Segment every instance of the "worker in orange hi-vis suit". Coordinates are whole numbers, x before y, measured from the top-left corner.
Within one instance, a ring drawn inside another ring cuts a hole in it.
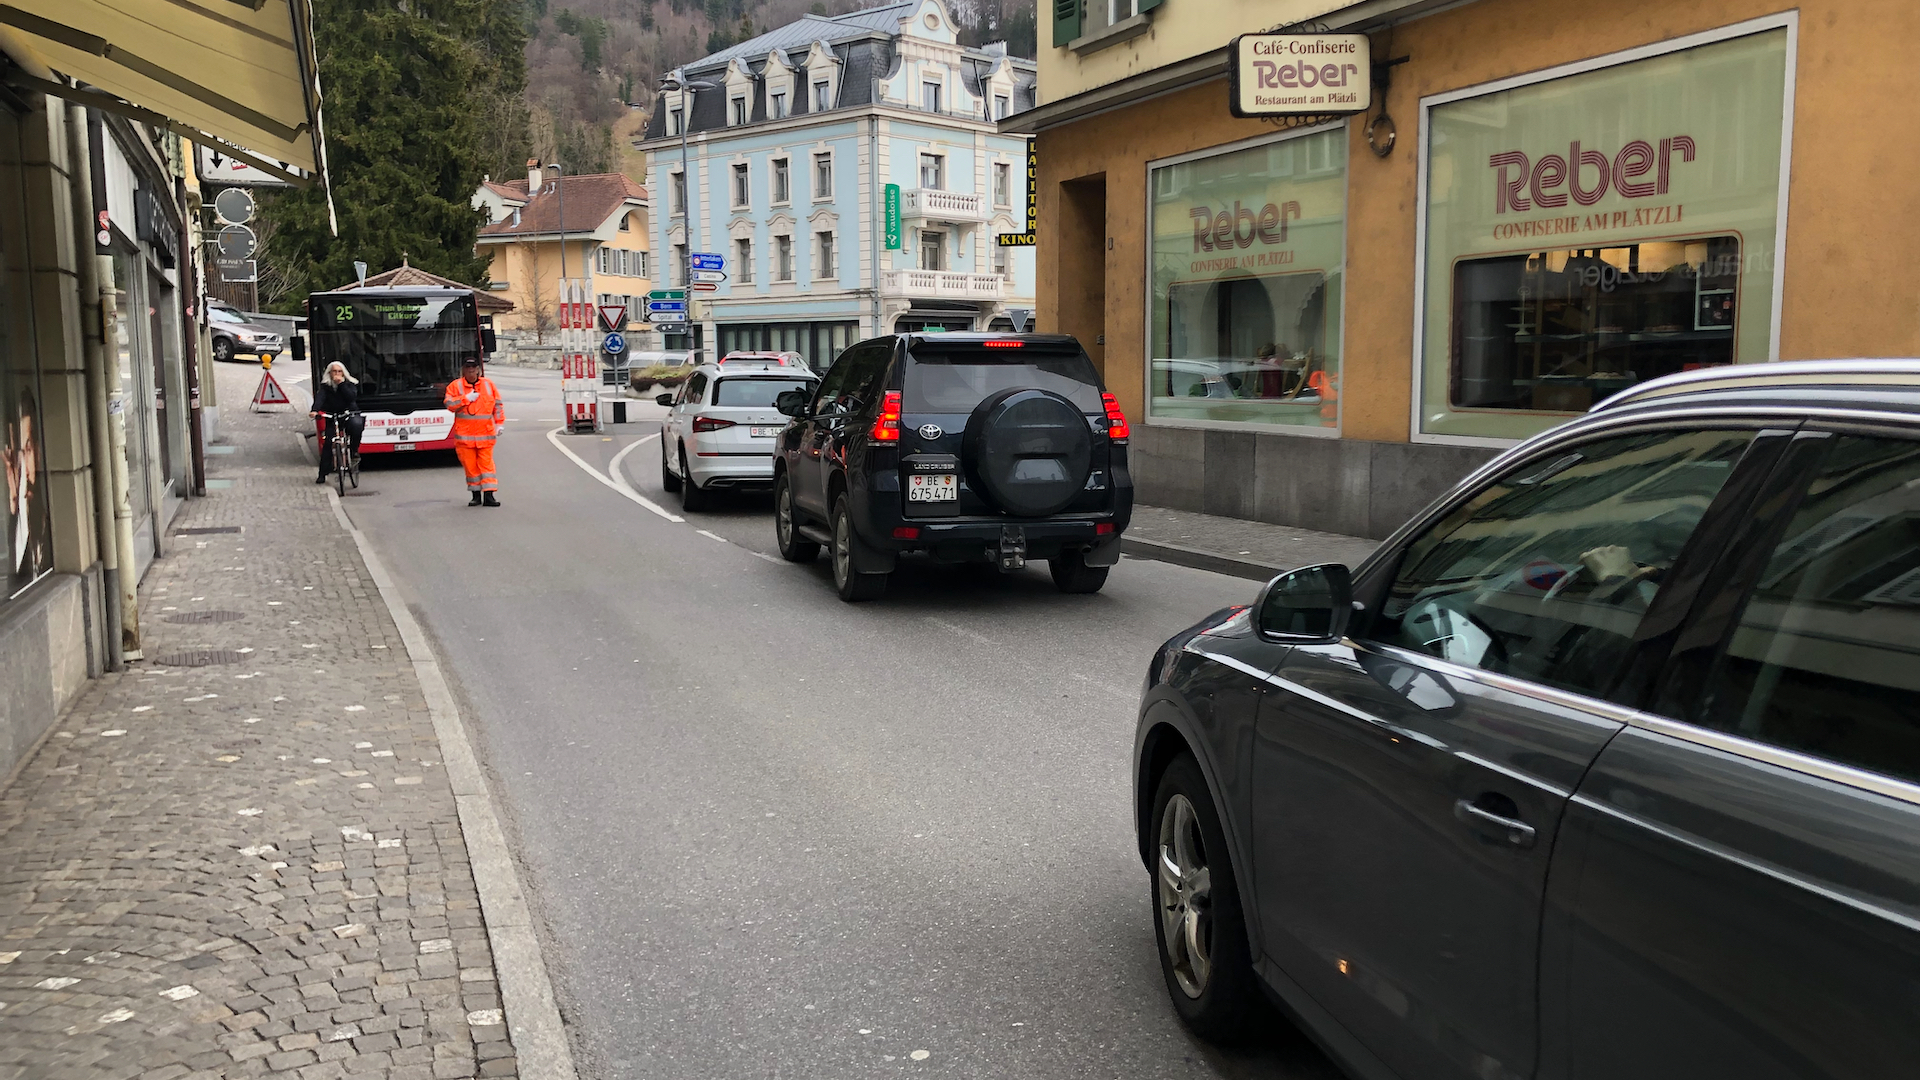
[[[454,414],[453,433],[456,453],[463,467],[473,506],[499,507],[493,447],[505,420],[502,400],[498,387],[482,374],[480,360],[469,356],[462,362],[462,376],[447,385],[444,404]]]

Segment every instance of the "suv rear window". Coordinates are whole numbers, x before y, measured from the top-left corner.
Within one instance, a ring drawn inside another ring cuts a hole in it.
[[[1102,412],[1103,406],[1097,372],[1084,352],[1059,352],[1012,348],[988,348],[981,346],[960,346],[915,350],[906,369],[903,401],[907,412],[969,413],[984,399],[1003,390],[1032,387],[1057,393],[1088,414]]]
[[[712,405],[757,408],[771,408],[778,394],[792,390],[811,392],[815,383],[811,379],[787,377],[731,377],[721,379],[716,383]]]

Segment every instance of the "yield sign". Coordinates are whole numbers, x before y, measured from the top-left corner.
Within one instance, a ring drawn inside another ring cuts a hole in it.
[[[610,331],[619,331],[625,324],[627,318],[628,310],[625,305],[598,305],[599,314],[605,328]]]

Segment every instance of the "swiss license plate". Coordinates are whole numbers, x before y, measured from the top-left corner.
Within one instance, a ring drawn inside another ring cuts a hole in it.
[[[393,451],[412,451],[418,449],[418,445],[413,443],[405,442],[400,442],[393,445]]]
[[[780,426],[750,426],[750,437],[778,437],[784,429]]]
[[[944,502],[957,500],[957,478],[955,474],[911,474],[908,478],[907,499],[912,502]]]

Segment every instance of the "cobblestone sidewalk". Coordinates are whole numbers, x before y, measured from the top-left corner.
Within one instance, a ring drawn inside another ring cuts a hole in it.
[[[235,453],[208,456],[210,476],[231,482],[188,504],[142,590],[144,661],[94,682],[0,797],[0,1080],[173,1080],[271,1075],[439,1080],[516,1075],[468,853],[422,689],[375,585],[300,454],[288,413],[254,416],[239,407],[223,419]]]

